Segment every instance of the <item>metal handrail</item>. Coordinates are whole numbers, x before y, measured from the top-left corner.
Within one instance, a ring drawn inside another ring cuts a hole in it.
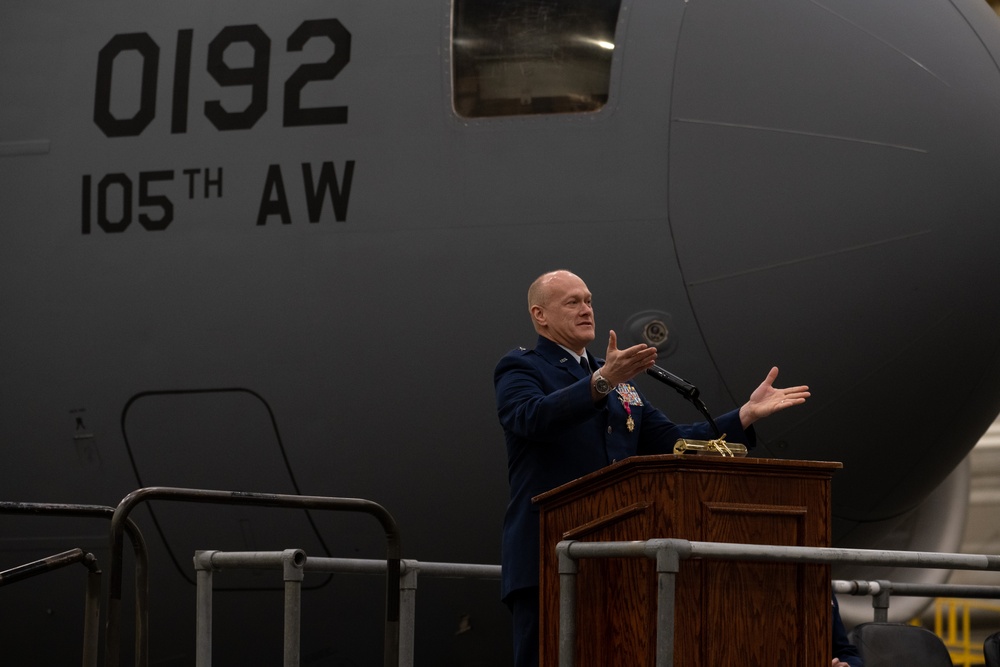
[[[386,564],[384,560],[322,557],[306,557],[300,549],[282,552],[197,552],[195,559],[195,569],[279,569],[289,558],[290,553],[296,555],[296,566],[307,572],[374,575],[383,575],[386,571]],[[404,559],[400,563],[401,580],[400,649],[399,667],[409,667],[414,662],[413,649],[415,598],[418,575],[447,578],[499,580],[502,566],[494,564],[432,562]],[[950,584],[919,584],[881,580],[831,580],[832,593],[872,597],[875,622],[886,622],[891,596],[925,596],[934,597],[943,595],[1000,599],[1000,586],[981,586]],[[628,543],[634,555],[650,555],[645,543]],[[922,560],[927,555],[914,552],[877,552],[881,554],[906,554],[910,560]],[[855,550],[835,550],[843,556],[850,551],[850,558],[856,558]],[[983,563],[983,558],[976,557],[971,560],[972,565]],[[773,551],[775,547],[762,547],[767,551]],[[730,545],[726,544],[724,549],[728,554]]]
[[[148,667],[148,551],[144,538],[136,525],[130,518],[123,522],[122,530],[128,533],[135,557],[135,581],[136,633],[135,643],[136,667]],[[0,505],[0,514],[11,514],[97,518],[113,520],[116,509],[107,506],[78,504],[14,502],[2,501]],[[97,606],[98,617],[100,609],[99,587],[94,602]],[[97,645],[100,641],[95,641],[93,650],[95,665],[97,658]],[[95,632],[99,619],[95,619]]]
[[[875,622],[887,622],[891,596],[932,597],[993,598],[1000,599],[1000,586],[980,585],[911,583],[907,582],[894,582],[886,580],[833,580],[831,584],[832,592],[856,596],[871,595]]]
[[[7,585],[74,564],[78,562],[85,566],[90,572],[100,574],[96,558],[92,553],[86,552],[81,548],[76,548],[27,563],[0,572],[0,586]]]
[[[411,667],[414,663],[415,648],[414,643],[415,635],[416,593],[419,575],[441,578],[466,578],[492,580],[499,580],[501,576],[501,565],[469,564],[438,562],[424,562],[405,558],[401,563],[400,596],[401,611],[400,618],[400,632],[399,667]],[[382,563],[360,559],[308,557],[303,568],[307,571],[346,573],[378,573],[382,568]]]
[[[129,493],[115,509],[111,525],[111,560],[109,571],[108,617],[105,642],[106,652],[105,663],[107,667],[118,667],[120,660],[120,612],[122,588],[122,554],[124,526],[131,511],[141,503],[157,500],[218,504],[225,504],[356,512],[369,514],[379,521],[385,531],[387,580],[386,585],[386,616],[384,638],[384,667],[398,667],[399,635],[401,535],[395,520],[385,508],[375,502],[362,499],[195,489],[168,487],[146,487]]]
[[[306,561],[305,552],[300,549],[288,549],[280,552],[270,551],[242,552],[196,551],[194,558],[197,591],[196,650],[195,667],[212,667],[212,620],[213,606],[212,585],[214,572],[223,569],[279,569],[283,571],[284,587],[284,624],[283,667],[298,667],[300,656],[301,601],[301,587],[304,575],[303,566]]]
[[[982,570],[1000,570],[1000,555],[989,555],[787,546],[773,546],[733,543],[699,542],[677,539],[653,539],[644,541],[616,542],[590,542],[562,541],[556,547],[560,579],[559,641],[559,667],[572,667],[575,660],[576,629],[575,624],[577,559],[586,558],[647,558],[655,560],[658,580],[656,658],[656,667],[673,667],[675,581],[681,560],[696,558],[774,562],[830,564],[839,562],[900,567]]]
[[[284,551],[233,552],[211,551],[197,551],[194,559],[198,589],[197,631],[198,641],[196,666],[203,667],[211,666],[211,653],[212,571],[227,569],[282,569],[285,576],[285,626],[284,663],[286,667],[298,666],[299,589],[304,572],[376,575],[384,575],[388,569],[384,560],[320,557],[307,557],[302,549],[289,549]],[[411,667],[414,663],[414,648],[416,593],[419,575],[444,578],[499,580],[501,576],[501,565],[430,562],[405,559],[400,561],[399,667]]]
[[[80,563],[86,567],[88,572],[85,597],[84,626],[82,660],[83,667],[97,667],[99,650],[99,627],[101,580],[101,573],[94,555],[80,548],[76,548],[0,572],[0,586],[9,584],[69,566],[75,563]]]

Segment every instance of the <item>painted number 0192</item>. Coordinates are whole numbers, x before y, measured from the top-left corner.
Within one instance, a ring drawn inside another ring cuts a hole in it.
[[[94,123],[109,137],[139,136],[155,119],[160,48],[147,32],[117,34],[99,51],[94,106]],[[243,109],[229,110],[218,100],[204,101],[203,114],[219,130],[251,129],[267,110],[271,40],[258,25],[249,24],[224,27],[208,45],[206,70],[220,87],[248,86],[250,100]],[[348,106],[319,106],[302,108],[301,92],[310,83],[333,80],[350,61],[351,36],[338,19],[305,20],[288,38],[286,48],[288,52],[301,52],[308,41],[315,38],[327,38],[334,46],[334,53],[324,62],[302,64],[284,81],[283,122],[284,127],[341,124],[347,123]],[[193,29],[184,29],[177,32],[170,117],[172,134],[187,132],[193,34]],[[112,95],[115,63],[120,54],[136,51],[142,62],[139,82],[139,108],[131,117],[118,118],[112,113]],[[234,44],[247,44],[253,52],[253,63],[244,67],[230,67],[224,57],[226,50]]]

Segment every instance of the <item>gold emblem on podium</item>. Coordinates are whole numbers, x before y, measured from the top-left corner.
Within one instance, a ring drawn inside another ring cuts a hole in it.
[[[745,457],[748,451],[745,445],[737,443],[726,443],[724,433],[720,438],[707,441],[701,440],[679,439],[674,443],[673,453],[679,455],[701,455],[727,457]]]

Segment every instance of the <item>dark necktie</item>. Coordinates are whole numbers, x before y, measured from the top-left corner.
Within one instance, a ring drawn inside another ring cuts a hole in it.
[[[591,369],[586,355],[582,355],[580,359],[580,365],[586,374],[589,375],[591,374]]]

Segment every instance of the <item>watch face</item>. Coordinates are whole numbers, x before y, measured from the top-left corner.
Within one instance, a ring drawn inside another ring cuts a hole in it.
[[[609,393],[611,389],[610,383],[603,377],[599,377],[596,381],[595,388],[599,393],[604,394]]]

